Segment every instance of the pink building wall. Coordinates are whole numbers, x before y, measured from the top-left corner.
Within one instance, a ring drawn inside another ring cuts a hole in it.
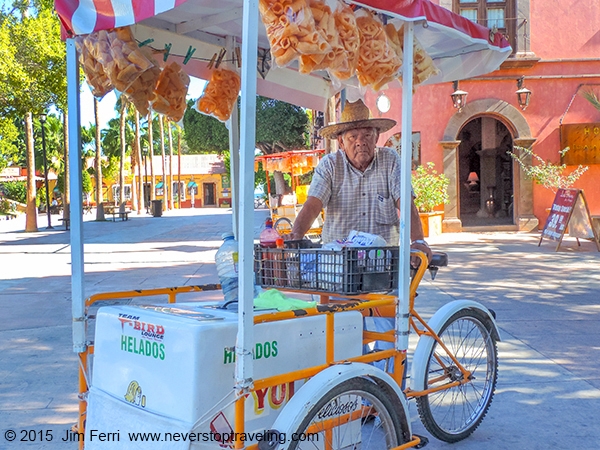
[[[468,92],[467,104],[484,99],[493,99],[503,101],[515,107],[525,120],[535,141],[532,149],[544,159],[558,163],[561,148],[559,128],[560,124],[587,123],[600,123],[600,112],[580,95],[583,90],[592,89],[600,95],[600,9],[596,2],[576,0],[530,0],[529,17],[528,21],[530,40],[528,51],[533,53],[531,63],[511,68],[505,63],[500,70],[485,76],[488,80],[460,80],[460,88]],[[450,95],[453,91],[452,82],[440,85],[418,87],[414,96],[413,131],[421,131],[421,162],[433,161],[440,172],[443,166],[443,149],[439,141],[444,141],[444,132],[451,118],[457,113],[452,104]],[[592,215],[600,215],[600,165],[590,165],[588,170],[573,187],[584,189]],[[366,101],[375,115],[391,118],[398,121],[398,125],[379,139],[382,146],[389,135],[400,131],[401,115],[401,89],[388,89],[385,93],[391,100],[391,110],[385,114],[379,114],[374,104],[379,93],[367,93]],[[546,208],[550,207],[555,194],[541,186],[533,185],[533,212],[543,228],[547,215]],[[519,108],[516,95],[517,81],[523,75],[525,87],[532,91],[530,104],[524,112]],[[501,116],[495,118],[509,125]],[[520,56],[509,59],[514,63]],[[522,7],[517,0],[517,9]]]

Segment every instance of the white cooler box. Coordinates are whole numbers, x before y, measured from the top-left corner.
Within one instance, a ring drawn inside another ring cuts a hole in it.
[[[159,448],[164,449],[212,448],[230,448],[229,442],[216,442],[217,434],[232,433],[234,421],[233,394],[238,313],[216,308],[216,304],[203,302],[172,305],[112,306],[100,308],[97,315],[92,384],[90,391],[85,436],[87,449],[105,449],[108,442],[111,449]],[[260,379],[325,363],[325,316],[315,316],[255,325],[254,379]],[[257,432],[270,428],[277,415],[302,382],[298,381],[253,393],[246,401],[246,432]],[[360,312],[351,311],[335,314],[335,358],[339,360],[360,355],[362,351],[362,316]],[[138,441],[131,433],[154,433]],[[193,430],[196,435],[185,435]]]

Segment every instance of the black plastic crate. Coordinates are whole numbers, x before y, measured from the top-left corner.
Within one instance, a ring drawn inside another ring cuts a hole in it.
[[[266,287],[282,288],[296,290],[315,291],[344,294],[352,294],[376,292],[386,292],[397,288],[399,251],[398,247],[347,247],[337,251],[318,248],[262,248],[258,244],[255,248],[255,268],[257,284]]]

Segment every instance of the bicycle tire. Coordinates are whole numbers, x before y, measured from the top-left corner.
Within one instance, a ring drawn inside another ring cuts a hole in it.
[[[352,378],[334,387],[323,396],[308,413],[296,431],[295,440],[293,435],[289,450],[305,450],[317,448],[326,448],[334,450],[348,449],[379,450],[394,448],[411,440],[406,418],[399,415],[403,409],[395,393],[388,387],[365,378]],[[348,420],[348,414],[344,414],[348,405],[355,408],[349,413],[359,415],[356,419],[343,421],[344,416]],[[325,421],[329,426],[326,431],[321,427]],[[337,408],[343,410],[341,414],[335,414]],[[307,440],[301,440],[297,437],[302,437]]]
[[[471,381],[461,385],[431,393],[425,396],[417,397],[416,402],[419,415],[424,426],[436,438],[449,443],[460,441],[472,434],[481,423],[488,411],[494,395],[497,380],[498,366],[497,344],[492,334],[492,321],[484,312],[473,309],[464,309],[455,313],[443,324],[438,335],[444,344],[465,369],[471,373]],[[428,389],[462,378],[462,374],[439,344],[435,342],[430,353],[424,375],[424,385]]]

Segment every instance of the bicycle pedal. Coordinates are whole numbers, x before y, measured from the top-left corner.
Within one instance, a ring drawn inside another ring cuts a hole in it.
[[[429,444],[429,440],[427,437],[419,435],[413,433],[413,437],[417,437],[421,440],[420,441],[418,445],[413,448],[417,449],[420,449],[424,447]]]

